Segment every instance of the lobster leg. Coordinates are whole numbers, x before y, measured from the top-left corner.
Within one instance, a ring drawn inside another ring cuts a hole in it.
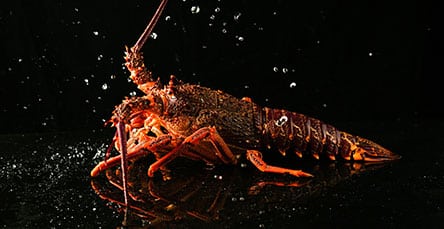
[[[200,143],[204,140],[208,140],[213,146],[213,152],[217,157],[218,159],[227,164],[234,164],[237,162],[235,157],[224,141],[219,135],[214,127],[204,127],[194,132],[194,133],[189,136],[178,146],[151,165],[148,171],[148,176],[152,177],[157,170],[170,162],[177,157],[181,155],[193,153],[196,158],[204,159],[200,155],[190,150],[187,148]],[[208,154],[208,151],[202,153]]]
[[[133,147],[128,148],[127,156],[127,160],[133,158],[139,157],[147,154],[152,151],[156,151],[157,149],[162,147],[170,143],[171,141],[171,136],[167,135],[162,135],[150,141],[144,142],[142,142],[137,145]],[[100,172],[112,167],[118,165],[121,160],[122,156],[123,155],[117,155],[117,156],[110,158],[107,160],[100,162],[91,172],[91,176],[94,177],[98,176]],[[142,149],[147,149],[148,151],[144,150]]]
[[[262,155],[259,151],[255,150],[247,150],[247,159],[261,171],[264,172],[274,173],[285,174],[289,174],[298,177],[313,177],[313,175],[302,171],[303,170],[293,170],[285,168],[273,166],[271,166],[265,163],[262,159]]]

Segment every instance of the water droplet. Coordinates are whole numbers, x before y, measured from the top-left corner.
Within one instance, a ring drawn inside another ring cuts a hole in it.
[[[99,60],[100,61],[103,57],[102,53],[101,55],[100,53],[99,56],[98,55],[97,60]]]
[[[288,71],[288,69],[286,68],[282,68],[282,71],[285,75]]]
[[[242,42],[243,40],[244,42],[244,37],[240,36],[238,36],[237,39]]]
[[[239,197],[239,201],[244,201],[246,199],[243,197]]]
[[[216,19],[215,18],[215,15],[211,15],[210,18],[212,20]]]
[[[241,168],[243,168],[247,167],[247,164],[245,163],[241,163],[240,167],[241,165]]]
[[[273,67],[273,71],[276,72],[280,71],[279,70],[279,68],[277,67]]]
[[[48,124],[46,122],[42,122],[41,124],[42,126],[46,126]]]
[[[150,38],[155,39],[153,40],[157,39],[158,36],[157,33],[154,32],[150,34]]]
[[[89,79],[84,79],[85,84],[88,86],[89,84]]]
[[[97,31],[93,31],[93,34],[96,36],[100,35],[99,34],[99,32]]]
[[[237,198],[236,197],[232,197],[231,200],[233,202],[237,201]]]
[[[214,11],[215,12],[217,13],[220,12],[220,8],[218,7],[216,7]]]
[[[327,104],[325,103],[321,105],[325,108],[327,107]]]
[[[109,77],[112,79],[115,79],[116,77],[117,76],[113,74]]]
[[[18,60],[19,63],[23,61],[22,60],[20,57]]]
[[[171,16],[166,16],[165,19],[165,21],[167,21],[171,20]]]
[[[78,8],[74,8],[74,11],[79,12],[79,9]]]
[[[238,21],[240,17],[242,14],[239,12],[237,12],[234,16],[234,20],[237,21]]]
[[[288,117],[284,115],[280,117],[279,120],[275,121],[275,125],[280,127],[281,126],[285,124],[288,120]]]
[[[191,13],[194,14],[198,14],[200,11],[200,7],[198,6],[192,6],[191,9]]]
[[[296,82],[291,82],[290,84],[290,88],[295,88],[296,86]]]
[[[27,106],[23,106],[23,109],[26,110],[29,108]]]
[[[137,92],[136,94],[136,91],[133,91],[128,94],[131,96],[136,96]]]
[[[223,32],[224,34],[228,32],[227,31],[224,27],[222,30],[222,34]]]
[[[107,90],[108,88],[108,86],[105,82],[102,86],[102,90]]]
[[[372,54],[374,53],[370,52],[368,54],[370,57],[374,55]]]

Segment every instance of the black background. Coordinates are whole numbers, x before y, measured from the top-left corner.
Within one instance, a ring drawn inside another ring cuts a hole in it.
[[[403,159],[382,169],[349,178],[334,174],[343,170],[333,167],[317,171],[314,180],[306,189],[295,187],[269,187],[256,196],[247,194],[251,185],[269,178],[294,182],[293,178],[260,173],[251,165],[208,169],[183,160],[185,166],[174,166],[173,172],[195,179],[197,184],[212,183],[203,193],[193,192],[200,200],[218,194],[221,189],[228,190],[227,201],[221,212],[221,221],[210,225],[222,227],[285,227],[292,224],[304,227],[418,227],[442,228],[444,187],[442,131],[444,127],[442,107],[441,79],[444,61],[442,1],[336,1],[332,0],[298,1],[170,0],[155,30],[157,37],[148,41],[143,49],[147,66],[165,82],[172,73],[183,81],[226,91],[238,97],[248,96],[261,105],[292,110],[318,118],[341,129],[373,140],[401,155]],[[115,105],[130,94],[141,95],[133,83],[127,81],[128,73],[123,66],[124,45],[134,45],[158,5],[159,0],[117,1],[1,1],[0,6],[0,225],[23,228],[62,227],[112,228],[122,223],[121,217],[89,187],[91,169],[101,160],[112,137],[112,128],[103,128],[103,122],[108,119]],[[276,151],[274,161],[278,165],[316,172],[317,162],[311,170],[310,163],[299,163],[289,153],[284,159]],[[195,220],[170,222],[181,227],[196,228]],[[244,201],[229,201],[233,197],[245,197]],[[321,192],[318,196],[315,184],[319,184]],[[181,182],[174,177],[172,185]],[[215,180],[221,173],[224,179]],[[190,9],[199,6],[199,12]]]
[[[364,122],[373,121],[409,123],[442,118],[440,109],[442,64],[444,51],[441,41],[442,24],[438,17],[442,4],[428,1],[194,1],[171,0],[155,30],[157,38],[151,39],[143,49],[147,66],[165,82],[172,73],[183,81],[226,91],[238,97],[248,96],[261,105],[292,110],[312,116],[340,127],[346,127],[347,122]],[[81,130],[102,128],[104,120],[108,119],[114,106],[131,93],[142,94],[127,80],[128,72],[122,67],[124,46],[134,44],[157,6],[158,1],[84,1],[80,2],[48,0],[44,1],[2,1],[0,12],[0,26],[1,48],[0,63],[1,133],[16,133]],[[199,12],[192,13],[192,6],[199,6]],[[289,87],[294,81],[297,87]]]

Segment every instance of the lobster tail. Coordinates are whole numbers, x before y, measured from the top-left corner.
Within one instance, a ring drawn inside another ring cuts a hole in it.
[[[402,157],[396,154],[395,154],[389,150],[372,141],[358,136],[354,136],[356,141],[352,150],[351,153],[353,160],[359,161],[374,162],[387,161],[400,159]],[[344,135],[349,135],[348,133]]]
[[[395,160],[401,157],[395,154],[370,140],[341,131],[332,126],[321,121],[298,113],[289,111],[264,108],[261,117],[264,142],[268,148],[275,147],[284,155],[288,152],[293,152],[300,157],[310,156],[319,159],[322,157],[332,160],[341,159],[356,161],[370,161],[375,162],[382,161]]]

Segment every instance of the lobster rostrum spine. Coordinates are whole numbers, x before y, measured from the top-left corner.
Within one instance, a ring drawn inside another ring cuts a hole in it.
[[[91,176],[96,176],[102,171],[121,163],[123,188],[125,196],[125,204],[127,204],[126,177],[127,161],[149,154],[155,154],[156,161],[149,166],[148,175],[153,176],[156,171],[160,170],[166,179],[170,179],[166,165],[179,156],[202,161],[211,164],[236,164],[243,155],[262,172],[288,174],[299,177],[309,177],[313,175],[303,171],[271,166],[262,160],[261,150],[265,148],[275,148],[283,155],[294,153],[299,156],[310,155],[317,159],[324,157],[333,160],[340,158],[347,160],[378,162],[399,159],[399,156],[369,140],[340,131],[334,127],[321,121],[295,112],[261,107],[247,98],[240,99],[221,91],[195,85],[182,83],[172,76],[167,86],[162,86],[160,79],[154,79],[153,75],[145,66],[142,54],[140,50],[152,31],[168,0],[162,0],[155,14],[142,35],[133,47],[126,48],[125,65],[131,74],[130,78],[145,95],[138,97],[125,98],[121,104],[116,106],[110,121],[117,130],[113,142],[120,155],[101,161],[91,172]]]

